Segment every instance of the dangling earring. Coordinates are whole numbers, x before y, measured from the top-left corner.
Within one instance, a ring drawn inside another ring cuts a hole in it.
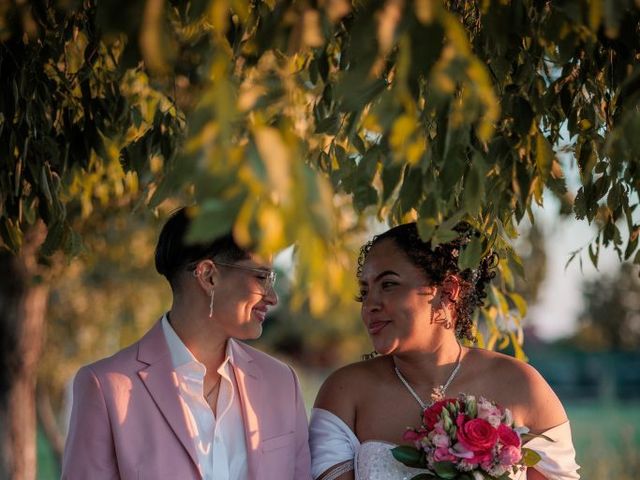
[[[434,324],[443,325],[447,329],[452,328],[452,324],[451,320],[450,315],[447,309],[440,304],[439,307],[441,308],[432,308],[431,313],[430,324]]]
[[[211,290],[210,299],[210,303],[209,308],[210,306],[209,314],[209,318],[212,318],[213,314],[214,298],[214,294],[215,292],[213,288]]]
[[[444,327],[446,328],[444,329],[450,329],[452,328],[452,324],[449,312],[447,311],[449,310],[445,310],[445,319],[446,319]]]

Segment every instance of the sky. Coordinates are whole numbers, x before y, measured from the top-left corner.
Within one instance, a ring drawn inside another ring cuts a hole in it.
[[[565,270],[566,264],[572,252],[588,244],[595,234],[595,229],[589,226],[586,221],[580,221],[573,219],[560,219],[555,212],[557,208],[548,208],[535,212],[536,220],[545,233],[547,252],[547,276],[541,288],[538,303],[530,305],[525,324],[533,326],[537,335],[544,340],[553,340],[570,335],[575,331],[577,320],[583,305],[581,286],[583,281],[608,273],[614,273],[619,267],[620,263],[614,249],[601,249],[597,271],[590,261],[586,248],[583,254],[582,271],[577,257]]]

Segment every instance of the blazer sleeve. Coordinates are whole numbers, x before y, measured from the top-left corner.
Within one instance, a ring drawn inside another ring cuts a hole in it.
[[[74,380],[72,407],[69,430],[64,450],[62,466],[62,480],[90,479],[97,480],[119,479],[117,464],[111,426],[102,388],[98,378],[89,365],[80,369]]]
[[[310,451],[308,439],[308,420],[301,390],[297,376],[293,370],[291,369],[294,380],[296,392],[296,457],[295,474],[294,478],[297,480],[311,480],[311,464]]]

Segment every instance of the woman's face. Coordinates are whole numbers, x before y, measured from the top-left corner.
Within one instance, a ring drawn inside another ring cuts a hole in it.
[[[387,354],[424,348],[428,339],[432,305],[436,289],[429,285],[423,271],[414,265],[392,240],[385,239],[376,244],[367,254],[359,280],[362,302],[361,315],[375,349],[379,354]]]
[[[262,262],[254,258],[250,258],[227,264],[215,263],[218,274],[214,289],[215,289],[213,314],[213,321],[222,329],[226,336],[239,339],[258,339],[262,333],[262,326],[269,308],[276,305],[278,301],[273,285],[269,282],[268,277],[272,272],[270,262]]]

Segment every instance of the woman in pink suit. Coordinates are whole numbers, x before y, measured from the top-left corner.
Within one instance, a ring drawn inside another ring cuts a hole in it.
[[[291,367],[239,341],[260,337],[267,310],[278,302],[273,287],[275,275],[267,262],[238,247],[231,235],[225,235],[206,245],[185,243],[184,239],[189,226],[189,218],[184,208],[171,217],[162,229],[156,249],[156,268],[170,283],[173,295],[172,307],[141,340],[111,357],[81,368],[75,379],[71,423],[63,460],[62,479],[180,479],[235,480],[310,479],[310,458],[307,440],[307,420],[297,378]]]

